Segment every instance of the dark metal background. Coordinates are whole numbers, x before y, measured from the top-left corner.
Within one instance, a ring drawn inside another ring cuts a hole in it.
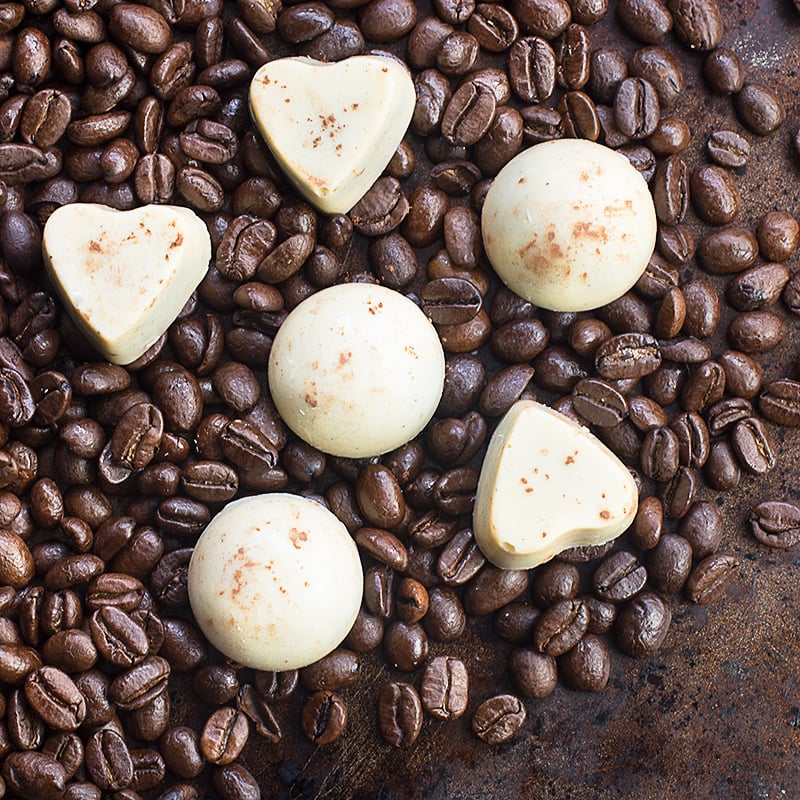
[[[419,676],[387,671],[378,655],[367,656],[359,686],[344,692],[350,715],[346,733],[334,745],[316,749],[303,736],[298,723],[298,699],[276,710],[284,729],[284,741],[274,746],[253,734],[243,760],[260,779],[264,798],[406,798],[582,800],[586,798],[684,799],[689,798],[800,798],[800,553],[770,551],[753,540],[743,521],[749,507],[765,498],[798,499],[800,432],[771,428],[778,444],[779,466],[762,480],[744,477],[737,491],[718,499],[726,522],[723,550],[737,554],[742,562],[740,578],[722,600],[706,609],[672,597],[673,623],[664,647],[655,658],[637,662],[612,649],[611,677],[607,689],[599,694],[576,693],[561,686],[547,700],[527,702],[528,718],[518,735],[507,745],[491,748],[472,735],[468,717],[480,701],[494,692],[510,690],[505,664],[509,647],[492,636],[490,620],[483,620],[455,645],[432,644],[431,654],[454,654],[464,658],[471,676],[470,708],[466,718],[446,724],[427,719],[417,743],[407,752],[386,747],[377,731],[375,706],[382,683],[390,679],[418,681]],[[708,96],[701,75],[702,57],[683,48],[670,36],[665,44],[684,64],[688,88],[672,113],[690,123],[694,140],[685,157],[691,167],[704,162],[703,145],[712,129],[731,129],[743,132],[752,145],[752,157],[737,179],[744,206],[737,224],[752,226],[770,209],[783,209],[798,215],[798,158],[791,143],[799,123],[800,14],[789,0],[722,2],[726,30],[724,44],[739,52],[750,78],[777,88],[787,108],[787,121],[778,133],[764,140],[745,131],[736,119],[730,99]],[[797,344],[800,339],[800,320],[783,311],[791,333],[776,350],[762,358],[767,378],[797,374]],[[614,29],[614,0],[607,20],[589,30],[593,46],[620,41],[627,56],[636,46]],[[184,703],[188,693],[178,692],[174,704],[180,717],[202,726],[204,710]],[[715,353],[725,349],[726,311],[715,343]],[[699,237],[703,228],[692,217],[690,223]],[[718,495],[703,489],[699,497],[714,498]],[[797,267],[797,256],[788,263],[793,272]],[[727,281],[714,278],[718,289]]]

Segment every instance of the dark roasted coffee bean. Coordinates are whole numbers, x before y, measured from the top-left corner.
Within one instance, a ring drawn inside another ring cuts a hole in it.
[[[543,103],[554,93],[556,77],[556,56],[552,47],[544,38],[532,36],[516,40],[509,51],[508,60],[509,81],[513,90],[525,103]]]
[[[647,562],[648,579],[656,590],[665,593],[676,593],[681,590],[689,575],[692,565],[692,548],[688,541],[681,536],[673,534],[665,534],[660,539],[656,547],[648,553]]]
[[[472,729],[476,736],[489,744],[500,744],[509,740],[516,734],[526,719],[526,710],[524,705],[516,696],[508,694],[500,694],[492,697],[484,701],[475,711],[472,718]]]
[[[676,117],[666,117],[662,116],[653,133],[646,139],[648,147],[658,156],[667,156],[681,153],[688,147],[691,135],[688,125],[682,120]]]
[[[595,367],[600,375],[606,379],[642,377],[653,372],[661,365],[661,355],[658,344],[652,336],[643,333],[639,334],[634,333],[615,336],[600,345],[595,355]]]
[[[759,409],[765,418],[780,425],[795,427],[800,426],[800,382],[787,378],[781,378],[770,382],[765,385],[758,398]]]
[[[587,422],[603,427],[612,427],[618,424],[627,416],[628,406],[625,397],[610,384],[602,380],[594,378],[586,378],[576,384],[572,390],[572,398],[575,409]]]
[[[501,6],[490,3],[478,3],[467,21],[467,29],[477,40],[481,48],[490,52],[497,53],[505,51],[516,41],[519,30],[517,21],[509,10]]]
[[[758,83],[747,83],[740,92],[734,94],[734,105],[739,120],[750,130],[757,135],[766,136],[776,131],[784,123],[786,116],[786,110],[780,97],[771,87]]]
[[[30,751],[32,752],[11,752],[6,758],[2,767],[2,776],[5,788],[23,798],[42,798],[46,800],[64,796],[66,784],[66,774],[63,766],[50,754]]]
[[[551,694],[555,688],[558,676],[555,658],[527,647],[513,649],[509,655],[508,668],[511,679],[516,691],[525,698],[532,698],[541,699]]]
[[[464,631],[466,624],[466,616],[459,597],[454,590],[447,587],[435,587],[429,590],[429,609],[422,622],[426,631],[432,639],[437,641],[448,642],[458,639]]]
[[[712,50],[719,45],[723,35],[723,26],[720,8],[715,0],[667,0],[666,4],[673,17],[675,34],[679,40],[691,49],[704,51]]]
[[[505,570],[487,565],[466,585],[464,593],[464,603],[467,613],[477,616],[493,613],[517,598],[528,588],[528,576],[525,570]]]
[[[779,263],[766,263],[758,265],[738,274],[731,280],[726,289],[726,297],[731,305],[741,311],[760,310],[777,302],[790,276],[788,271],[784,265]]]
[[[703,468],[703,473],[706,483],[712,488],[718,491],[729,491],[738,485],[741,475],[741,469],[736,455],[728,440],[715,440],[710,446],[708,458]]]
[[[720,399],[708,409],[707,417],[709,432],[712,436],[721,436],[741,420],[753,416],[752,404],[746,399],[738,397]]]
[[[397,669],[408,672],[412,671],[425,661],[429,647],[427,636],[424,628],[419,623],[407,624],[399,620],[394,620],[386,627],[383,643],[384,653],[389,663]]]
[[[658,95],[654,87],[648,80],[641,78],[627,77],[620,84],[615,95],[613,105],[615,120],[620,132],[633,139],[642,139],[652,134],[656,127],[660,113],[660,105]]]
[[[687,264],[695,257],[695,241],[691,230],[683,224],[673,226],[659,225],[657,233],[657,247],[660,254],[671,264],[679,267]]]
[[[253,723],[257,733],[272,742],[279,742],[282,737],[282,732],[279,724],[272,710],[265,700],[253,686],[246,684],[240,690],[236,700],[237,708]]]
[[[328,744],[338,739],[344,730],[347,722],[347,709],[341,697],[333,692],[319,691],[309,696],[301,712],[301,726],[307,738],[314,743],[320,745]]]
[[[681,401],[684,408],[688,411],[704,411],[708,406],[713,404],[721,398],[725,390],[725,373],[721,365],[714,361],[705,361],[692,368],[681,395]]]
[[[647,572],[632,553],[625,551],[618,551],[604,559],[593,575],[593,588],[595,593],[600,599],[612,602],[621,602],[628,599],[640,591],[643,587],[647,577]]]
[[[776,461],[775,447],[772,438],[764,424],[754,416],[735,423],[731,433],[731,443],[737,458],[743,469],[754,474],[765,474],[775,467]]]
[[[782,319],[775,312],[767,311],[748,311],[738,314],[731,322],[728,329],[728,340],[734,348],[747,354],[755,354],[767,352],[775,347],[783,340],[786,333],[786,328]]]
[[[114,730],[106,728],[92,735],[87,741],[85,747],[85,759],[84,764],[89,778],[103,790],[111,792],[126,788],[133,781],[133,763],[127,746],[122,736]]]
[[[792,215],[785,211],[770,211],[760,219],[756,232],[761,254],[764,259],[775,262],[784,262],[794,253],[800,240],[800,225]]]
[[[468,699],[468,673],[462,661],[456,657],[438,656],[430,661],[426,666],[421,679],[420,692],[422,706],[427,713],[437,719],[449,720],[461,717],[466,710]]]
[[[747,164],[750,154],[750,146],[746,139],[734,131],[726,130],[716,130],[711,133],[706,144],[706,149],[710,157],[714,162],[722,167],[733,168],[743,167]]]
[[[704,236],[698,247],[697,254],[707,272],[714,274],[729,274],[743,271],[754,263],[758,255],[758,243],[754,234],[746,229],[730,227],[714,231]]]
[[[591,633],[587,633],[574,648],[559,658],[558,667],[565,682],[570,688],[581,691],[601,691],[607,684],[610,673],[610,662],[608,650],[603,640]]]
[[[74,731],[81,725],[86,715],[86,703],[80,691],[68,675],[56,667],[46,666],[28,674],[25,683],[25,695],[31,707],[52,729],[63,731]]]
[[[200,748],[203,755],[210,763],[221,766],[231,763],[237,759],[246,744],[249,732],[249,728],[246,715],[228,706],[220,708],[213,712],[204,725],[200,738]]]
[[[707,557],[698,563],[693,569],[685,586],[686,595],[694,603],[705,605],[719,600],[738,575],[740,563],[738,559],[731,555],[718,553]]]
[[[723,225],[731,222],[738,214],[742,202],[732,174],[724,168],[714,165],[700,167],[694,170],[691,177],[691,186],[692,202],[696,212],[705,221],[714,225]]]
[[[792,503],[776,500],[768,500],[759,504],[749,511],[748,517],[753,535],[762,544],[775,549],[784,549],[792,547],[800,540],[800,509]]]
[[[212,772],[212,781],[222,800],[261,800],[261,790],[256,779],[246,767],[238,762],[215,768]],[[190,798],[181,798],[181,800],[190,800]]]
[[[413,685],[401,682],[391,682],[386,684],[379,695],[378,704],[378,727],[385,741],[395,747],[410,747],[417,739],[422,728],[423,709],[420,697]]]
[[[681,519],[687,512],[694,500],[697,489],[697,476],[693,468],[681,465],[673,478],[660,486],[660,497],[664,506],[665,515],[670,519]]]
[[[673,28],[673,18],[667,7],[658,0],[620,0],[616,11],[617,19],[622,27],[635,39],[650,44],[659,44]]]
[[[660,649],[668,633],[672,616],[669,607],[663,599],[653,592],[644,591],[624,606],[615,625],[617,644],[624,653],[636,658],[648,657]]]
[[[586,631],[588,624],[588,612],[584,603],[577,600],[571,599],[558,601],[543,612],[538,619],[535,626],[533,643],[538,651],[554,657],[562,654],[574,646]]]
[[[689,173],[685,162],[678,154],[668,157],[658,168],[655,175],[653,188],[654,202],[657,214],[660,220],[667,225],[674,225],[681,222],[687,210],[689,202]]]
[[[699,500],[693,503],[679,525],[679,534],[691,545],[693,558],[701,559],[715,552],[718,548],[722,540],[724,524],[722,514],[716,504],[710,501]]]
[[[705,58],[703,62],[703,75],[711,90],[716,93],[722,95],[738,93],[743,88],[745,77],[745,69],[738,54],[726,47],[715,47]]]
[[[556,76],[560,85],[568,90],[581,90],[589,80],[591,43],[586,28],[579,24],[572,22],[558,38],[556,44],[557,71]]]
[[[659,481],[667,481],[672,479],[678,470],[679,462],[679,440],[675,433],[668,427],[656,427],[647,431],[643,440],[640,456],[640,461],[643,473],[649,478]]]

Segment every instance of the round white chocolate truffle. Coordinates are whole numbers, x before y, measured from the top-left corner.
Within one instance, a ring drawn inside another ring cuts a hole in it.
[[[644,179],[624,156],[600,144],[584,140],[564,139],[537,144],[513,158],[496,176],[485,199],[482,214],[482,231],[486,254],[498,275],[512,291],[538,306],[555,311],[581,311],[597,308],[620,297],[637,282],[652,255],[656,236],[656,216],[652,199]]]
[[[363,573],[356,545],[343,524],[318,502],[292,494],[276,493],[247,497],[230,503],[212,519],[194,548],[188,571],[188,597],[197,624],[214,647],[229,658],[253,669],[281,671],[303,667],[318,660],[336,648],[348,634],[356,618],[363,594]]]
[[[436,410],[443,390],[445,361],[441,343],[430,321],[410,299],[393,290],[374,284],[352,283],[329,287],[310,296],[291,311],[278,330],[271,349],[268,372],[269,387],[276,407],[286,423],[300,438],[326,453],[347,457],[362,457],[383,454],[405,443],[421,432]]]

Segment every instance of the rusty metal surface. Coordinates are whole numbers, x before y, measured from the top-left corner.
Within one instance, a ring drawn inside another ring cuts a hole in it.
[[[305,740],[298,725],[298,699],[276,710],[287,735],[279,745],[251,738],[244,760],[259,777],[265,798],[405,798],[582,800],[586,798],[776,798],[800,795],[800,552],[769,551],[754,540],[743,523],[747,509],[767,497],[800,500],[800,430],[775,431],[779,464],[766,478],[744,478],[735,491],[718,499],[726,522],[724,548],[742,560],[740,577],[724,598],[706,609],[673,597],[673,625],[659,655],[639,662],[613,649],[609,686],[599,694],[578,693],[559,686],[547,700],[526,702],[529,717],[518,735],[506,745],[492,748],[479,742],[469,730],[469,715],[455,722],[426,721],[416,745],[407,751],[395,751],[380,740],[375,717],[377,694],[390,673],[377,654],[366,656],[362,680],[345,694],[350,714],[346,734],[333,745],[317,749]],[[789,0],[722,2],[726,30],[724,44],[738,51],[751,78],[775,86],[787,107],[787,122],[767,140],[746,133],[752,147],[750,163],[737,174],[744,207],[738,222],[750,227],[771,208],[800,214],[798,194],[799,162],[791,141],[800,124],[800,14]],[[700,72],[702,57],[681,47],[671,36],[665,45],[679,56],[687,74],[687,89],[674,112],[690,124],[694,140],[686,156],[690,167],[705,161],[702,148],[709,132],[717,127],[742,131],[729,98],[708,96]],[[490,693],[511,689],[505,664],[510,647],[494,638],[489,620],[482,620],[454,645],[432,644],[431,655],[449,653],[463,657],[471,673],[470,711]],[[791,332],[777,349],[762,359],[767,379],[785,375],[796,377],[800,321],[782,310]],[[613,6],[608,20],[590,31],[595,46],[613,38]],[[202,710],[182,704],[184,692],[176,693],[176,711],[187,720],[202,725]],[[721,352],[727,319],[724,315],[714,352]],[[700,498],[716,498],[717,494],[703,488]],[[796,255],[788,264],[792,272],[798,268]],[[394,679],[418,679],[392,672]],[[699,234],[701,226],[692,218],[689,222]],[[627,55],[636,46],[626,39]]]

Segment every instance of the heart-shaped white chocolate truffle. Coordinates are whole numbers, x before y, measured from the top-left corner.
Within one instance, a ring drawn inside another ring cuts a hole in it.
[[[210,237],[205,224],[192,210],[178,206],[151,205],[123,212],[100,204],[75,203],[60,207],[49,218],[45,226],[42,245],[44,260],[54,285],[76,325],[99,352],[112,363],[127,364],[137,359],[167,330],[206,273],[211,255]]]
[[[548,407],[532,401],[517,401],[505,415],[492,436],[481,471],[474,508],[473,529],[479,548],[490,561],[501,568],[526,569],[544,563],[568,547],[604,544],[619,535],[632,523],[638,507],[637,487],[629,471],[610,450],[589,431]]]
[[[299,193],[324,213],[346,213],[358,202],[382,173],[402,139],[412,118],[416,97],[413,81],[407,69],[393,58],[361,54],[333,63],[324,63],[305,57],[289,57],[268,62],[257,71],[250,85],[250,107],[255,123],[274,156]]]

